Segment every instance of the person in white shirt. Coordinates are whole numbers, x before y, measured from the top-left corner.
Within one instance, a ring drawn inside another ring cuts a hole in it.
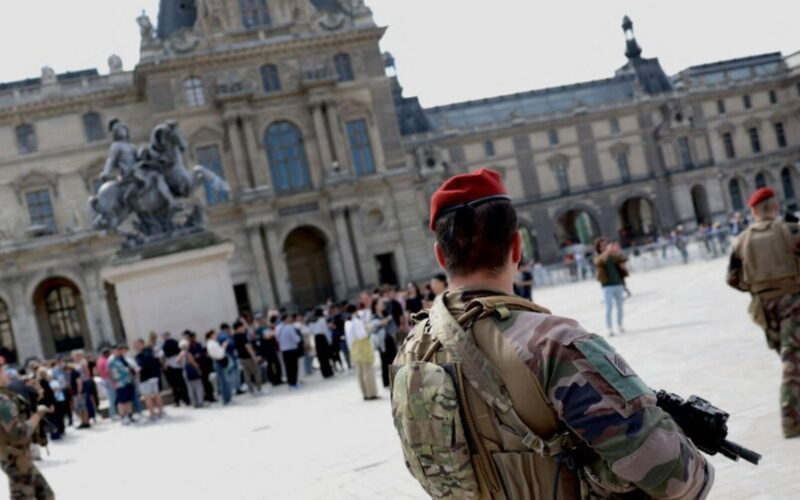
[[[226,351],[227,341],[223,345],[218,342],[217,337],[217,332],[211,329],[206,335],[206,349],[210,358],[213,360],[217,389],[222,399],[223,405],[228,405],[232,399],[232,389],[226,371],[230,363],[228,355]]]
[[[345,336],[351,355],[351,362],[356,366],[357,376],[364,400],[373,400],[378,399],[374,366],[374,352],[372,342],[367,330],[364,322],[359,315],[355,306],[351,304],[347,308],[347,319],[345,323]]]

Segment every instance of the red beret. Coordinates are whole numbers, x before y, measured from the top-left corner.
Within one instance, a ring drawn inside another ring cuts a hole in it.
[[[751,208],[760,203],[766,200],[775,196],[774,190],[768,187],[762,187],[754,192],[749,199],[747,204]]]
[[[457,175],[447,180],[433,195],[431,200],[430,223],[430,229],[434,231],[436,221],[440,216],[465,206],[474,207],[482,203],[498,199],[510,200],[502,183],[500,175],[494,171],[482,168],[472,173]]]

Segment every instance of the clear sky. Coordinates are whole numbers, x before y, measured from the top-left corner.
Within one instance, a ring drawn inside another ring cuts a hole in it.
[[[367,0],[379,24],[390,27],[381,47],[393,53],[406,95],[417,95],[428,106],[607,77],[624,62],[624,40],[620,26],[624,13],[631,16],[644,57],[658,57],[669,75],[691,65],[774,51],[789,53],[800,50],[797,22],[800,17],[800,3],[796,0],[762,0],[755,2],[720,0],[559,0],[546,2],[532,0]],[[155,24],[159,0],[3,0],[4,15],[0,17],[0,82],[38,76],[43,65],[50,65],[58,72],[96,67],[105,74],[109,54],[120,54],[126,69],[132,69],[138,57],[139,31],[134,19],[145,8]]]

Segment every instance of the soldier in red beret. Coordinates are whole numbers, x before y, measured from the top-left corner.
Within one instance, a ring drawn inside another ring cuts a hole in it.
[[[625,493],[656,498],[705,498],[713,483],[713,469],[669,415],[657,407],[654,393],[602,337],[586,332],[572,319],[550,315],[548,310],[513,294],[514,279],[523,253],[516,212],[497,172],[484,169],[448,179],[431,198],[430,227],[436,236],[435,257],[448,276],[448,289],[437,296],[431,309],[414,316],[415,325],[392,366],[392,412],[409,470],[433,498],[476,498],[485,499],[610,497]]]
[[[731,287],[751,293],[752,303],[748,309],[754,322],[765,330],[768,346],[778,352],[783,362],[783,380],[781,388],[781,409],[783,433],[786,438],[800,436],[800,322],[798,314],[800,308],[800,225],[776,219],[781,208],[772,188],[765,187],[756,190],[747,202],[755,219],[735,240],[728,268],[727,281]]]

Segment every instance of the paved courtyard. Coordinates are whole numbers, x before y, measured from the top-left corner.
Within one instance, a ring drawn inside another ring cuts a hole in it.
[[[406,472],[391,422],[387,393],[381,401],[362,403],[353,374],[324,382],[312,376],[301,391],[274,390],[265,397],[240,396],[233,407],[196,410],[172,409],[166,422],[127,428],[105,422],[88,431],[71,430],[65,442],[51,445],[50,456],[39,464],[61,499],[139,499],[143,498],[244,499],[328,499],[425,498],[422,491]],[[712,499],[800,499],[800,440],[787,441],[781,438],[778,411],[779,362],[745,312],[748,298],[724,286],[725,260],[720,259],[635,274],[628,280],[633,296],[626,304],[626,334],[613,338],[613,343],[652,388],[664,388],[683,395],[700,394],[731,413],[730,438],[765,455],[760,467],[713,457],[717,473]],[[604,332],[601,291],[595,282],[584,282],[536,291],[536,300],[558,314],[575,317],[589,330]]]

